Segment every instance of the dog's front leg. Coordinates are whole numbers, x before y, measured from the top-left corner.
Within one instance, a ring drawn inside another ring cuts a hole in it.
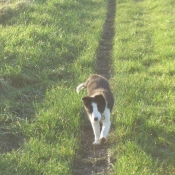
[[[109,109],[106,109],[103,115],[104,115],[104,119],[102,121],[102,126],[103,124],[101,133],[100,138],[101,142],[107,141],[106,140],[107,136],[109,132],[111,124],[110,117],[110,113]]]
[[[91,121],[92,126],[95,138],[95,139],[93,143],[94,144],[100,144],[100,125],[99,121]]]
[[[107,141],[106,140],[106,139],[110,129],[111,123],[110,121],[102,121],[102,125],[103,124],[101,133],[100,138],[101,142]]]

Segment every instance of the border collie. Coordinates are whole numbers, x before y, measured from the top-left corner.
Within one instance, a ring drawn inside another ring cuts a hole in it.
[[[87,88],[87,96],[83,97],[82,99],[84,107],[90,119],[94,134],[95,138],[93,144],[99,144],[105,142],[110,129],[111,122],[110,119],[110,114],[112,110],[114,103],[114,99],[112,93],[110,89],[109,83],[106,78],[103,77],[99,75],[93,74],[87,79],[85,83],[80,84],[76,89],[77,93],[79,93],[83,88]],[[100,134],[100,132],[100,121],[102,124],[102,129]]]

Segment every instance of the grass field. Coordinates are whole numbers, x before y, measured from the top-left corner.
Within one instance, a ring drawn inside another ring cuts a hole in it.
[[[52,0],[37,0],[33,1],[14,1],[1,7],[0,20],[0,66],[0,130],[0,147],[1,151],[0,162],[0,174],[6,175],[13,174],[24,175],[55,174],[71,174],[75,152],[79,147],[79,140],[81,133],[79,130],[81,123],[80,112],[81,114],[81,97],[76,94],[75,89],[78,84],[84,81],[87,76],[92,73],[95,65],[94,59],[106,14],[106,2],[103,0],[90,1],[84,0],[66,0],[62,1]]]
[[[18,1],[13,0],[6,4],[0,2],[0,175],[64,175],[73,174],[75,157],[81,146],[82,111],[81,96],[76,94],[75,89],[78,84],[83,82],[90,74],[95,72],[97,66],[95,60],[105,21],[107,9],[107,2],[103,0],[46,0]],[[112,128],[107,142],[111,155],[110,159],[112,166],[109,175],[171,175],[175,174],[175,97],[175,36],[174,32],[175,26],[175,0],[116,0],[115,33],[111,65],[105,65],[111,68],[110,82],[116,100],[112,118]]]
[[[114,41],[113,54],[113,76],[112,80],[116,101],[116,107],[114,111],[113,119],[115,131],[112,133],[115,143],[112,147],[114,163],[112,174],[124,175],[128,174],[139,175],[171,175],[175,174],[175,80],[175,36],[174,32],[175,26],[175,2],[172,0],[165,1],[161,0],[146,0],[142,1],[126,0],[117,0],[117,11],[115,25],[116,29],[116,33]]]

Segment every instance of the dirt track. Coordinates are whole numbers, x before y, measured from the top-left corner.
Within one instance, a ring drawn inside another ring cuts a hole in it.
[[[98,146],[94,146],[92,145],[93,139],[93,133],[92,128],[89,121],[87,120],[86,120],[82,129],[83,131],[83,137],[81,141],[82,143],[82,147],[80,151],[77,155],[75,159],[74,171],[73,174],[76,175],[107,175],[110,170],[111,161],[110,158],[110,151],[109,147],[108,142],[106,144]],[[108,79],[110,78],[110,66],[112,62],[111,57],[112,50],[113,46],[113,40],[115,32],[114,25],[115,16],[116,10],[116,0],[108,0],[108,6],[105,23],[104,23],[102,36],[97,49],[96,54],[96,59],[95,57],[97,64],[96,69],[96,73],[102,75]],[[89,123],[88,125],[87,127],[87,123]]]

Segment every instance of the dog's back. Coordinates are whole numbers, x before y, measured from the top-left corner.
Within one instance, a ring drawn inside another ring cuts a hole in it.
[[[95,92],[100,91],[108,90],[109,88],[109,84],[107,80],[105,78],[95,74],[92,75],[88,78],[84,84],[84,85],[87,89],[87,94],[88,96],[92,96]]]
[[[94,74],[90,76],[84,84],[84,85],[87,89],[87,94],[88,96],[92,96],[99,95],[99,94],[103,95],[107,102],[107,106],[110,110],[111,112],[113,107],[114,101],[114,99],[111,91],[110,88],[108,80],[103,77],[99,75]]]

